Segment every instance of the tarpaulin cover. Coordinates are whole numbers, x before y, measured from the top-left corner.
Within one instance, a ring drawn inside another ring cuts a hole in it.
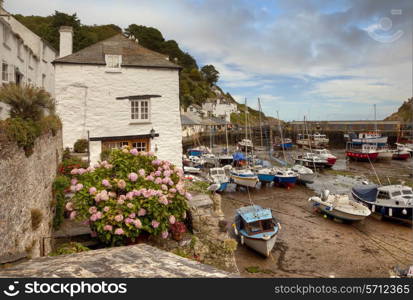
[[[378,189],[377,185],[366,185],[362,186],[357,186],[352,188],[353,193],[362,200],[370,202],[375,202],[376,200]]]
[[[235,161],[246,160],[246,159],[244,155],[245,154],[239,153],[241,152],[237,152],[233,154],[233,158]]]

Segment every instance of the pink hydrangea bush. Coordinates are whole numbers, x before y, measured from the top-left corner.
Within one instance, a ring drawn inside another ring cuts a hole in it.
[[[164,238],[168,238],[168,231],[171,225],[185,218],[187,207],[187,201],[191,196],[186,191],[184,187],[182,170],[176,167],[167,161],[159,160],[153,153],[139,152],[135,149],[124,148],[120,150],[112,150],[110,162],[104,161],[86,169],[73,169],[72,174],[75,178],[72,183],[71,191],[75,193],[71,203],[66,206],[70,213],[70,217],[86,220],[89,224],[92,230],[103,243],[114,245],[121,245],[134,240],[142,233],[146,232],[153,235],[160,235]]]

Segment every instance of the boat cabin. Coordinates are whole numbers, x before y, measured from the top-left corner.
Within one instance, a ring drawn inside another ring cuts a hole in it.
[[[237,211],[239,216],[237,222],[239,222],[238,227],[240,231],[245,231],[249,236],[255,235],[264,234],[262,233],[277,231],[278,229],[275,219],[273,217],[270,209],[265,209],[257,205],[242,207]]]
[[[222,168],[211,168],[210,171],[210,175],[213,176],[218,176],[216,175],[224,176],[226,175],[225,170]]]
[[[359,133],[359,138],[361,139],[365,139],[380,138],[381,136],[381,134],[376,132],[361,132],[363,133]]]

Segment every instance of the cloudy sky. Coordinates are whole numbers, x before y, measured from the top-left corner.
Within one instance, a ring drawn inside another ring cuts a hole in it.
[[[253,1],[235,0],[69,0],[5,0],[5,7],[12,13],[20,13],[24,15],[48,15],[57,10],[69,13],[77,13],[83,24],[101,24],[114,23],[124,28],[133,23],[156,27],[169,39],[173,39],[197,59],[199,65],[212,64],[221,72],[220,86],[242,103],[246,97],[250,106],[255,107],[260,96],[264,113],[275,116],[278,109],[282,120],[301,120],[304,115],[313,120],[327,120],[374,119],[373,104],[377,104],[377,118],[383,118],[396,110],[404,100],[412,96],[412,27],[413,1],[391,0],[314,0],[257,0]]]

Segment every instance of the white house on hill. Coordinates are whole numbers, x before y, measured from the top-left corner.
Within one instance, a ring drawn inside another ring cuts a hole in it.
[[[17,84],[30,84],[38,87],[42,87],[54,97],[54,69],[52,62],[57,56],[56,51],[46,42],[18,21],[8,12],[2,8],[2,1],[0,1],[0,84],[16,83]],[[5,104],[0,103],[0,119],[4,119],[8,117],[8,109]]]
[[[136,41],[119,34],[90,46],[72,54],[72,29],[64,26],[60,31],[60,43],[61,55],[55,62],[57,111],[63,122],[63,146],[72,148],[76,140],[89,137],[91,163],[98,161],[103,150],[129,145],[142,151],[153,151],[161,159],[169,160],[178,166],[182,166],[182,146],[181,123],[179,107],[179,66],[169,61],[166,56],[144,48]]]
[[[231,103],[227,100],[223,98],[220,98],[216,100],[211,100],[206,102],[202,104],[202,110],[208,115],[210,115],[216,117],[222,117],[228,122],[230,122],[230,117],[231,113],[238,113],[238,109],[236,104],[235,103]]]

